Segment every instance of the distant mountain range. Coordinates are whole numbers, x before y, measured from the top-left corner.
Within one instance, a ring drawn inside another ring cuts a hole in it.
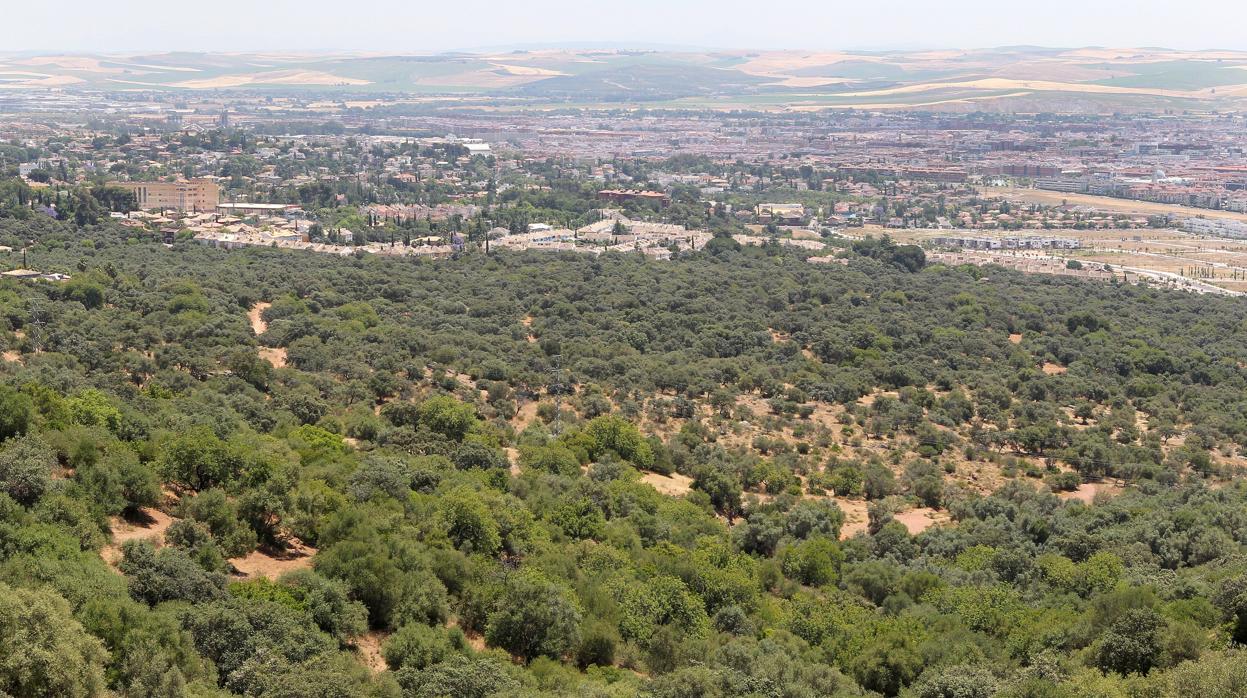
[[[1006,47],[997,49],[871,52],[597,50],[564,48],[488,53],[409,55],[354,53],[213,53],[0,55],[0,90],[237,90],[355,94],[462,95],[573,105],[651,104],[657,106],[761,109],[884,108],[1086,112],[1114,110],[1235,109],[1247,105],[1247,52],[1140,49]]]

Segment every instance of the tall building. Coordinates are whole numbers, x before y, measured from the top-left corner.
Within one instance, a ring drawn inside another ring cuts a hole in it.
[[[173,182],[122,182],[117,184],[134,192],[138,208],[145,210],[154,210],[175,209],[180,211],[209,212],[215,211],[220,199],[220,187],[216,182],[208,179],[193,179]]]

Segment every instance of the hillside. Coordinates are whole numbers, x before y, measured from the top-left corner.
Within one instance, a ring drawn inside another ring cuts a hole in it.
[[[1242,685],[1247,619],[1246,573],[1247,306],[1236,300],[980,269],[894,264],[884,248],[859,247],[845,265],[816,265],[774,247],[699,252],[661,263],[631,255],[477,254],[439,261],[335,257],[257,248],[232,252],[132,238],[122,228],[0,218],[0,243],[33,238],[32,264],[73,274],[68,283],[0,281],[6,349],[0,393],[0,639],[0,679],[35,676],[55,694],[348,696],[537,695],[653,696],[1086,695],[1225,695]]]
[[[0,87],[7,89],[172,90],[249,90],[357,94],[524,96],[539,102],[611,103],[626,102],[729,108],[927,108],[953,110],[1088,111],[1237,108],[1247,99],[1247,53],[1226,51],[1175,51],[1164,49],[1054,49],[1017,47],[989,49],[906,52],[714,52],[547,50],[486,54],[392,55],[325,54],[205,54],[0,56]]]

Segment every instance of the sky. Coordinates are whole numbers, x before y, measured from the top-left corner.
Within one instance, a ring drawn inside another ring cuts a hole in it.
[[[0,14],[0,52],[260,51],[335,50],[419,53],[506,47],[574,46],[793,49],[872,49],[979,48],[1014,45],[1247,49],[1247,0],[856,0],[506,0],[213,0],[191,3],[168,0],[59,0],[53,7],[35,2],[4,2]]]

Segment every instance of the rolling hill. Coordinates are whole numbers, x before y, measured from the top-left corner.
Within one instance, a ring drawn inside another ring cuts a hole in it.
[[[1071,111],[1240,108],[1247,100],[1247,52],[1138,49],[1005,47],[992,49],[888,52],[722,51],[715,52],[563,49],[426,55],[347,53],[174,53],[123,55],[0,55],[0,90],[223,90],[308,91],[371,94],[496,96],[554,103],[649,103],[693,107],[799,109],[842,108],[906,108]]]

